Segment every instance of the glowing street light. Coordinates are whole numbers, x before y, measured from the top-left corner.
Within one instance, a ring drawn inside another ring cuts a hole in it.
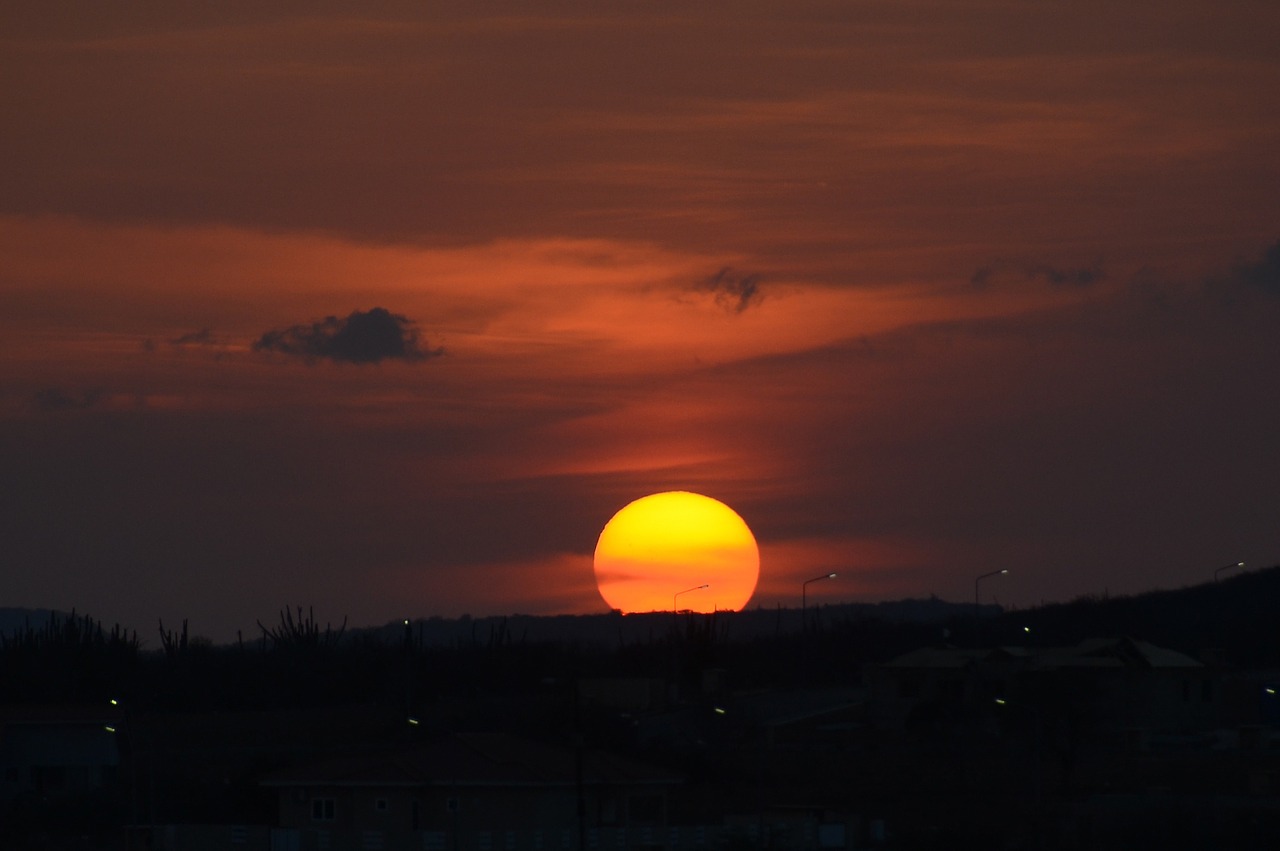
[[[1245,563],[1243,560],[1235,563],[1229,564],[1215,569],[1214,574],[1214,580],[1215,582],[1219,581],[1219,574],[1226,570],[1236,568],[1244,567]]]
[[[677,603],[678,596],[694,591],[703,590],[709,588],[710,584],[702,584],[702,585],[690,588],[677,592],[673,596],[673,613],[678,612]]]
[[[980,607],[979,590],[979,584],[984,579],[999,575],[1004,575],[1009,573],[1008,569],[1002,569],[982,574],[976,577],[974,581],[974,589],[975,607]]]
[[[834,571],[802,582],[802,621],[807,607],[807,586],[814,582],[836,578],[837,575]]]

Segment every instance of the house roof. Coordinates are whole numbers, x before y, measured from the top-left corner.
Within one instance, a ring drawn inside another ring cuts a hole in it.
[[[449,735],[406,749],[371,752],[333,758],[275,772],[262,779],[264,786],[447,786],[526,787],[573,786],[577,781],[577,755],[573,749],[555,747],[498,733]],[[587,748],[582,755],[582,780],[588,785],[669,784],[680,782],[676,775],[620,757]]]
[[[120,723],[124,717],[124,709],[111,703],[89,703],[43,704],[20,704],[0,706],[0,726],[31,725],[67,727],[113,725]]]
[[[980,662],[989,656],[992,651],[988,649],[974,649],[946,646],[942,647],[924,647],[913,650],[896,657],[882,666],[889,668],[963,668]]]
[[[1130,638],[1094,638],[1085,640],[1073,647],[1052,649],[1039,655],[1036,661],[1036,668],[1150,668],[1154,669],[1181,668],[1200,668],[1204,665],[1197,660],[1180,652],[1156,646],[1151,643]]]
[[[116,727],[124,727],[124,712],[117,705],[95,704],[80,704],[8,706],[0,708],[0,761],[9,765],[76,766],[116,766],[121,759],[115,734]]]

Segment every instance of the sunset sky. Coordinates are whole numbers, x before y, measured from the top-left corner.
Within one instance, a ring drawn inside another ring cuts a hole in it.
[[[0,21],[0,606],[71,608],[136,628],[152,646],[158,617],[222,641],[289,606],[313,604],[318,618],[368,626],[401,617],[605,612],[590,561],[601,528],[622,505],[656,490],[696,490],[733,506],[760,542],[760,582],[751,606],[798,606],[802,580],[835,570],[840,578],[808,587],[809,603],[927,596],[971,600],[976,574],[1008,568],[983,584],[984,598],[1009,606],[1195,584],[1240,558],[1255,568],[1280,562],[1280,4],[1264,0],[1128,3],[1043,0],[850,0],[728,3],[546,2],[101,4],[6,3]]]

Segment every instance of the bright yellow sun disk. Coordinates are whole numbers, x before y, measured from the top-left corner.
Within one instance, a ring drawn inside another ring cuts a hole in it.
[[[688,492],[676,491],[650,495],[626,505],[606,525],[597,542],[594,564],[598,590],[610,607],[630,613],[669,610],[675,607],[704,612],[741,609],[750,601],[759,577],[759,550],[754,537],[742,518],[726,505],[712,498]]]

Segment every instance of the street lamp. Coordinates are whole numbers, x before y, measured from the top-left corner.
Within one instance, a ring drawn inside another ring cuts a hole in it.
[[[1244,567],[1245,563],[1243,560],[1235,563],[1229,564],[1215,569],[1214,574],[1214,582],[1218,581],[1219,574],[1226,570],[1240,567]]]
[[[706,589],[710,587],[709,584],[703,584],[698,586],[690,588],[677,592],[673,596],[673,614],[678,612],[677,604],[677,600],[680,595],[694,591]]]
[[[807,634],[807,586],[813,582],[836,578],[837,574],[832,572],[802,582],[802,627]]]
[[[807,586],[814,582],[836,578],[837,575],[834,571],[802,582],[802,621],[807,605]]]
[[[1008,569],[1001,569],[991,572],[982,574],[976,577],[974,581],[974,589],[975,607],[980,607],[979,590],[979,585],[982,580],[994,576],[1008,574]]]

